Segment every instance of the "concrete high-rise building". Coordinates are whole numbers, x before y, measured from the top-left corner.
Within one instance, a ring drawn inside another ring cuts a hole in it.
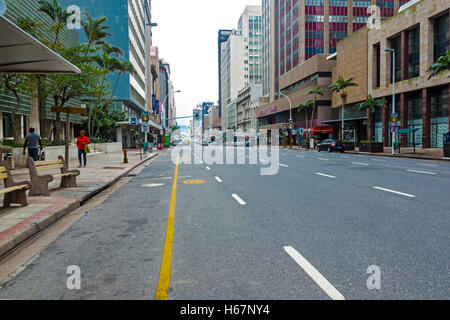
[[[391,17],[401,6],[410,0],[271,0],[271,49],[274,60],[272,78],[273,91],[270,98],[274,99],[278,97],[280,86],[279,79],[316,54],[331,54],[336,52],[336,43],[368,23],[368,19],[371,15],[367,8],[372,5],[376,5],[380,8],[381,20]]]
[[[218,35],[218,78],[219,82],[218,89],[218,96],[219,116],[221,116],[221,104],[222,106],[221,97],[222,97],[221,90],[222,88],[221,83],[222,79],[221,77],[222,71],[221,66],[222,68],[222,44],[227,42],[228,39],[232,32],[232,30],[219,30]]]
[[[270,88],[271,82],[271,58],[270,51],[271,53],[270,40],[271,40],[270,29],[271,24],[270,23],[271,17],[270,4],[271,0],[262,0],[262,89],[263,89],[262,93],[264,97],[269,97],[271,92]]]
[[[233,102],[237,97],[238,92],[244,85],[244,43],[242,33],[240,30],[233,30],[227,42],[222,44],[222,67],[221,82],[222,90],[221,88],[222,114],[222,129],[225,129],[229,127],[228,122],[228,115],[227,106]]]
[[[261,19],[262,11],[261,6],[247,6],[239,18],[238,29],[234,29],[229,36],[227,41],[221,44],[221,72],[220,76],[221,94],[220,100],[221,104],[222,129],[237,126],[236,103],[239,90],[253,83],[262,83],[262,23]]]

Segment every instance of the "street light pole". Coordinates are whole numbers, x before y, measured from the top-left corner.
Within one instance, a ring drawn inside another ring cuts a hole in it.
[[[394,114],[396,113],[395,94],[395,80],[396,82],[395,75],[395,50],[391,48],[386,48],[385,50],[386,52],[390,52],[392,53],[393,65],[392,75],[393,81],[393,90],[392,105],[393,109],[392,113]],[[395,131],[391,129],[392,131],[392,155],[395,155],[395,148],[394,148],[396,140],[396,132],[393,132]],[[394,125],[393,122],[392,125]]]
[[[293,123],[292,114],[292,106],[290,98],[286,95],[281,92],[280,91],[280,95],[284,97],[288,100],[290,108],[290,116],[289,120],[290,132],[290,149],[292,149],[292,121]]]

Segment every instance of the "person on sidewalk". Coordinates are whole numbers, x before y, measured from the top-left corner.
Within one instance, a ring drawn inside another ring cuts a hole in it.
[[[84,163],[84,167],[86,167],[87,161],[87,155],[86,148],[90,143],[89,138],[85,135],[85,131],[83,130],[80,131],[80,135],[78,138],[76,143],[78,150],[79,168],[83,167],[82,166],[82,155],[83,157]]]
[[[42,151],[43,147],[43,146],[40,134],[35,133],[35,128],[30,127],[32,128],[29,129],[29,134],[26,135],[25,140],[23,151],[23,154],[26,155],[26,150],[28,146],[28,156],[32,158],[35,162],[39,160],[39,146]]]

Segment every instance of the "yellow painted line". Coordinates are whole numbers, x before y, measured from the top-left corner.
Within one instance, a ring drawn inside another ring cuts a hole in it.
[[[178,156],[175,169],[171,198],[168,221],[166,232],[166,236],[160,272],[158,285],[157,290],[155,296],[155,300],[168,300],[168,294],[170,283],[171,266],[172,258],[173,241],[174,227],[174,219],[176,199],[176,194],[178,175],[179,159],[180,157]]]

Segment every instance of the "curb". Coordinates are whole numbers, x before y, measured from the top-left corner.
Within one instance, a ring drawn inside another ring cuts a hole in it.
[[[69,203],[65,207],[42,218],[38,221],[32,223],[20,231],[8,237],[0,243],[0,260],[5,255],[47,228],[60,219],[70,213],[82,206],[85,202],[101,192],[109,188],[129,173],[144,163],[158,156],[158,153],[154,153],[147,158],[140,161],[106,184],[90,192],[81,199],[77,199]]]

